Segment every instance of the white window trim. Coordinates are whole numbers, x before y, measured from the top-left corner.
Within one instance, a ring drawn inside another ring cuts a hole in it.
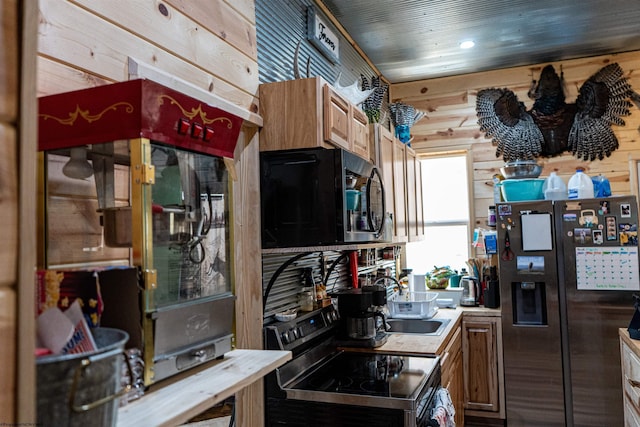
[[[443,222],[445,221],[433,222],[424,221],[425,226],[436,226],[463,225],[468,224],[468,236],[469,246],[467,249],[469,256],[474,256],[473,240],[476,220],[475,219],[475,213],[474,196],[475,192],[474,183],[474,168],[473,157],[470,145],[457,145],[459,146],[437,147],[422,149],[416,153],[419,160],[434,157],[441,157],[466,155],[468,196],[468,223],[459,221]]]

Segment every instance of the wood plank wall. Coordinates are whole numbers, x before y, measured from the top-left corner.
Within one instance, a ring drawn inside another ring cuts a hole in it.
[[[501,158],[495,158],[495,147],[479,130],[475,109],[476,95],[479,90],[492,87],[512,89],[529,110],[533,102],[526,96],[533,77],[537,80],[545,63],[527,67],[523,67],[391,85],[390,98],[392,102],[404,102],[426,112],[428,117],[421,120],[412,129],[413,140],[411,144],[418,154],[464,148],[471,150],[473,161],[473,220],[476,227],[486,227],[487,209],[493,202],[493,188],[490,184],[492,177],[504,163]],[[586,162],[578,161],[569,154],[542,160],[544,167],[541,177],[546,177],[553,170],[567,183],[577,166],[582,166],[591,177],[602,173],[610,180],[613,194],[632,194],[634,173],[630,167],[630,159],[637,159],[640,152],[640,111],[632,106],[632,115],[626,118],[626,127],[612,126],[620,142],[620,148],[609,157],[601,161]],[[558,73],[562,67],[568,91],[566,98],[567,103],[574,102],[579,88],[584,81],[599,69],[611,62],[618,62],[635,90],[640,93],[640,51],[628,53],[579,59],[552,63]]]
[[[0,379],[0,421],[10,423],[16,421],[16,356],[18,281],[17,260],[18,248],[18,175],[19,171],[18,154],[17,126],[19,90],[19,47],[20,33],[18,1],[8,1],[3,3],[1,14],[2,26],[0,33],[0,43],[3,60],[0,69],[0,145],[2,152],[0,159],[0,222],[4,225],[2,241],[0,248],[0,334],[2,341],[0,348],[0,364],[3,368]]]
[[[193,2],[189,0],[141,0],[134,2],[126,0],[39,0],[40,19],[38,28],[37,93],[42,96],[127,80],[129,58],[184,80],[251,113],[258,113],[258,70],[254,4],[253,0],[214,0]],[[241,348],[262,348],[261,272],[259,263],[260,255],[259,222],[254,212],[259,212],[258,145],[256,128],[248,125],[243,128],[234,158],[238,178],[234,185],[233,203],[237,216],[234,220],[235,245],[234,250],[236,297],[236,347]],[[262,426],[262,384],[257,382],[237,396],[238,410],[236,420],[239,425]]]

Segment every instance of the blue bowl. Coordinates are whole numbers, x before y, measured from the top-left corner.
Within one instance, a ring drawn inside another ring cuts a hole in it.
[[[543,185],[546,179],[540,178],[531,179],[507,179],[500,182],[499,184],[503,198],[507,202],[523,201],[538,200],[544,200]]]

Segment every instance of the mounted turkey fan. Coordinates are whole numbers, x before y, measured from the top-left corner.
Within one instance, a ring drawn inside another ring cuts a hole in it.
[[[601,68],[580,87],[575,104],[565,104],[562,76],[558,76],[552,65],[547,65],[542,71],[539,82],[527,95],[536,101],[529,112],[511,90],[492,88],[478,91],[476,108],[480,130],[497,145],[496,156],[501,157],[507,162],[557,156],[568,150],[579,159],[588,160],[602,159],[609,156],[618,146],[618,141],[610,125],[625,125],[621,117],[630,115],[631,99],[640,109],[640,95],[633,91],[618,64],[614,63]]]

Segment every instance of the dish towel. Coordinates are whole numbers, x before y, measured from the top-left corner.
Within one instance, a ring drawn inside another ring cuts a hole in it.
[[[434,404],[431,414],[432,420],[436,421],[439,427],[455,427],[455,409],[449,393],[446,388],[440,387],[436,392]]]

